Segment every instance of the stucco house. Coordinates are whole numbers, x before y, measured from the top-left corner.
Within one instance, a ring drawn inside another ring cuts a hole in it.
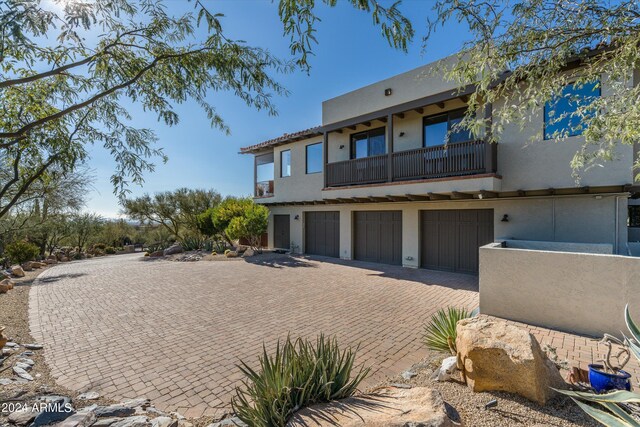
[[[268,234],[269,246],[300,253],[477,274],[479,264],[478,247],[501,239],[610,244],[614,254],[629,254],[629,235],[634,241],[635,230],[628,228],[630,212],[632,225],[640,225],[640,216],[633,209],[635,193],[632,165],[636,147],[619,145],[615,160],[584,173],[577,184],[569,162],[582,144],[582,136],[578,134],[558,143],[544,137],[551,131],[543,105],[525,130],[517,125],[504,129],[497,144],[486,143],[465,132],[447,133],[464,113],[468,94],[474,90],[472,84],[460,93],[453,85],[431,73],[432,63],[322,102],[322,126],[285,135],[241,149],[241,153],[253,154],[255,159],[255,200],[271,210]],[[606,97],[611,86],[604,75],[596,95]],[[502,106],[495,104],[476,113],[487,117]],[[579,97],[582,89],[567,86]],[[640,81],[636,72],[629,85]]]

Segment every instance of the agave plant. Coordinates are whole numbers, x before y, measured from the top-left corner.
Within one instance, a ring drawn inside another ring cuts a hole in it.
[[[242,386],[236,389],[236,395],[231,402],[233,410],[242,421],[253,427],[284,427],[293,414],[301,408],[317,403],[340,399],[353,395],[361,382],[369,373],[369,368],[362,368],[354,375],[355,352],[348,348],[341,351],[335,338],[326,338],[321,334],[314,343],[300,339],[293,341],[289,338],[282,344],[278,342],[275,354],[269,355],[263,346],[263,355],[259,358],[260,370],[254,370],[241,361],[240,369],[247,377]]]
[[[456,354],[456,347],[455,343],[457,335],[456,326],[459,320],[471,317],[476,314],[475,310],[470,312],[463,308],[449,307],[448,308],[439,310],[431,316],[429,323],[425,327],[425,342],[428,348],[433,350],[449,352],[454,355]]]
[[[615,391],[604,394],[596,394],[585,392],[558,390],[560,392],[571,397],[583,411],[602,424],[609,427],[640,427],[637,410],[634,418],[628,410],[630,409],[629,404],[640,404],[640,394],[622,390]],[[625,308],[625,321],[631,337],[625,337],[625,342],[632,354],[640,361],[640,329],[630,316],[628,304]],[[584,402],[597,403],[600,407],[590,405]]]

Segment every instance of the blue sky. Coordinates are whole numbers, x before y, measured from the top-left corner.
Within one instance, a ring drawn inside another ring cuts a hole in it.
[[[213,93],[209,96],[231,129],[230,136],[210,127],[205,115],[194,103],[179,105],[180,123],[171,128],[157,121],[155,115],[145,113],[140,105],[131,107],[131,111],[139,126],[153,128],[159,138],[158,145],[164,148],[170,160],[165,164],[158,164],[155,173],[148,173],[143,187],[131,186],[132,196],[184,187],[197,188],[212,188],[224,195],[249,195],[252,190],[253,171],[251,155],[238,155],[240,147],[256,143],[290,132],[321,124],[321,102],[325,100],[449,55],[460,49],[466,33],[463,27],[454,24],[441,28],[423,50],[422,37],[426,31],[426,20],[432,13],[433,0],[404,0],[401,9],[412,21],[417,34],[407,53],[391,49],[372,23],[371,16],[341,1],[334,9],[319,4],[318,11],[322,20],[317,27],[318,44],[311,59],[312,68],[310,75],[300,71],[286,75],[280,75],[278,80],[290,91],[290,96],[274,98],[279,114],[275,118],[262,111],[255,111],[229,93]],[[282,27],[277,14],[277,2],[273,3],[269,0],[209,0],[207,5],[211,10],[225,15],[222,21],[228,36],[265,48],[282,57],[288,56],[289,39],[282,36]],[[93,147],[89,164],[95,173],[94,189],[88,197],[86,210],[96,212],[106,217],[116,217],[120,209],[109,180],[115,165],[110,155],[100,147]],[[176,7],[184,8],[184,1]]]

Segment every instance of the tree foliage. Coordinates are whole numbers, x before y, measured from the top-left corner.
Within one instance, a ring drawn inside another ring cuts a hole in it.
[[[244,207],[242,214],[231,219],[225,231],[229,238],[233,240],[238,240],[242,238],[246,239],[252,247],[257,248],[261,247],[261,236],[267,231],[269,211],[266,207],[252,202]]]
[[[152,130],[137,128],[126,106],[137,102],[148,112],[155,114],[160,122],[170,126],[180,122],[175,106],[189,100],[199,104],[213,127],[229,132],[222,115],[213,103],[212,93],[231,92],[250,107],[276,114],[272,95],[286,95],[288,91],[275,80],[277,75],[291,71],[297,66],[309,72],[309,57],[316,42],[314,26],[318,20],[315,2],[310,0],[280,0],[278,9],[285,35],[291,38],[291,58],[277,58],[265,48],[252,46],[227,36],[223,25],[223,15],[211,10],[200,0],[171,4],[175,11],[167,11],[168,0],[105,0],[89,2],[78,0],[56,0],[51,4],[37,0],[15,0],[0,3],[0,97],[3,111],[0,117],[0,174],[4,175],[0,185],[0,219],[36,181],[53,169],[67,173],[84,164],[88,157],[87,144],[100,144],[114,157],[116,169],[111,177],[115,192],[122,198],[126,195],[128,183],[142,184],[145,172],[155,170],[154,160],[167,161]],[[414,34],[410,22],[400,14],[396,3],[386,8],[374,0],[349,0],[350,5],[372,14],[374,22],[395,47],[406,48],[406,40]],[[322,0],[325,5],[336,6],[337,0]]]
[[[606,83],[607,92],[568,114],[581,129],[567,128],[552,135],[556,141],[562,141],[577,130],[583,131],[584,143],[573,159],[572,164],[578,178],[580,171],[615,158],[618,154],[616,144],[633,144],[640,136],[640,85],[634,71],[640,64],[640,3],[634,0],[621,0],[607,3],[596,0],[528,0],[506,2],[499,0],[464,2],[456,0],[439,0],[434,8],[436,16],[430,23],[426,41],[442,25],[450,21],[458,21],[467,25],[469,35],[456,61],[452,61],[435,71],[460,85],[475,84],[478,90],[469,98],[470,110],[461,126],[480,134],[487,127],[491,128],[490,138],[496,140],[508,124],[523,126],[540,116],[543,104],[553,105],[564,96],[563,89],[569,84]],[[490,123],[474,115],[478,108],[488,103],[497,105]],[[568,115],[556,114],[552,120],[564,120]],[[534,139],[542,139],[540,133]]]
[[[198,215],[210,208],[219,204],[221,199],[220,194],[213,190],[208,190],[180,188],[176,190],[157,193],[152,196],[147,194],[137,198],[123,200],[123,212],[131,218],[147,224],[157,224],[164,228],[177,239],[181,240],[191,233],[197,233],[199,229]]]

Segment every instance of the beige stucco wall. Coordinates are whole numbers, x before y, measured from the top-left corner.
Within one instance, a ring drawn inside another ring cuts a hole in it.
[[[544,105],[540,106],[526,114],[531,114],[531,120],[523,127],[518,123],[507,124],[499,136],[498,157],[498,172],[503,178],[502,185],[503,191],[552,188],[564,188],[582,186],[623,185],[633,182],[632,166],[633,162],[633,146],[620,144],[616,147],[613,160],[579,173],[581,178],[577,181],[570,164],[574,156],[584,146],[584,138],[580,136],[570,137],[560,143],[543,139],[544,123]],[[612,94],[611,82],[604,75],[601,81],[601,96],[606,97]],[[493,105],[497,115],[504,103],[498,102]]]
[[[322,142],[322,137],[315,137],[280,146],[274,148],[274,196],[261,200],[269,203],[287,201],[299,201],[322,200],[321,190],[324,184],[322,171],[321,173],[306,174],[306,146],[320,142]],[[285,150],[291,150],[291,177],[280,177],[281,165],[281,152]]]
[[[352,259],[352,216],[354,211],[369,210],[401,210],[403,219],[402,253],[403,265],[407,267],[419,267],[420,253],[419,228],[419,210],[438,209],[494,209],[494,235],[496,240],[509,239],[595,243],[608,243],[614,246],[614,251],[619,247],[626,251],[626,228],[624,222],[620,223],[616,239],[615,204],[619,204],[619,220],[623,221],[626,217],[626,199],[618,199],[613,196],[605,196],[600,199],[590,196],[536,198],[505,200],[376,203],[270,207],[269,246],[273,247],[273,214],[289,214],[291,227],[290,234],[292,240],[300,253],[304,253],[304,211],[340,211],[340,257],[344,259]],[[572,218],[581,227],[566,227],[565,218]],[[505,213],[510,217],[508,222],[500,221]],[[299,220],[293,219],[299,214]]]
[[[566,331],[597,336],[607,333],[617,335],[626,330],[623,313],[625,304],[629,304],[636,313],[640,308],[640,294],[637,290],[637,284],[640,279],[640,259],[625,256],[500,248],[498,244],[483,246],[480,250],[480,309],[481,313]]]
[[[442,66],[457,60],[457,56],[454,55],[378,82],[374,83],[323,102],[322,107],[323,125],[325,125],[372,112],[417,99],[455,89],[456,85],[443,79],[441,74],[436,71]],[[392,89],[392,96],[385,96],[383,92],[388,88]]]

